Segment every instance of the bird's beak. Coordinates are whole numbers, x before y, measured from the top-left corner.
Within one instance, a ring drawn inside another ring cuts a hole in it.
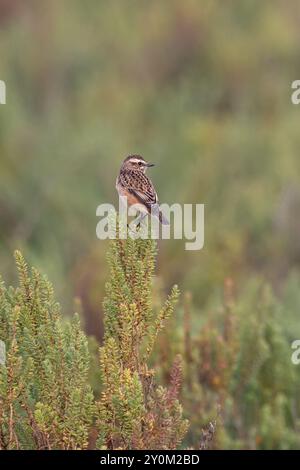
[[[152,163],[147,163],[145,166],[149,168],[149,167],[153,167],[156,165]]]

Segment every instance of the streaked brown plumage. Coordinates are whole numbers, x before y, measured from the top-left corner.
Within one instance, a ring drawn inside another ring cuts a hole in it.
[[[139,155],[129,155],[124,161],[121,167],[119,175],[117,179],[116,186],[119,195],[127,197],[128,206],[135,204],[140,204],[144,209],[141,210],[145,215],[152,212],[153,215],[157,216],[162,224],[167,224],[169,223],[165,218],[159,208],[158,198],[154,187],[151,181],[146,174],[146,169],[155,165],[147,162]]]

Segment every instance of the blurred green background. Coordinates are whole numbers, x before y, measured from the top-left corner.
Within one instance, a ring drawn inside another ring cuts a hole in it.
[[[241,346],[251,341],[258,349],[260,331],[264,343],[257,368],[252,372],[253,353],[247,351],[248,363],[244,370],[256,376],[250,400],[258,414],[246,408],[244,390],[235,398],[233,391],[241,372],[234,360],[231,378],[214,400],[240,400],[235,423],[229,411],[226,436],[219,436],[219,447],[299,447],[299,370],[290,363],[291,341],[300,338],[300,134],[299,130],[300,108],[291,104],[291,82],[300,78],[300,6],[297,0],[160,1],[46,0],[0,0],[0,79],[7,83],[7,104],[0,107],[0,271],[9,282],[14,280],[13,249],[20,248],[28,260],[48,275],[66,312],[73,312],[73,298],[80,297],[87,332],[102,340],[101,303],[107,271],[105,256],[107,244],[96,239],[96,207],[103,202],[117,203],[115,180],[122,160],[128,153],[139,153],[158,165],[150,172],[162,202],[205,203],[205,248],[198,252],[186,252],[182,241],[163,242],[160,247],[157,273],[165,290],[175,281],[184,292],[190,292],[192,330],[201,336],[214,315],[214,328],[223,332],[224,285],[230,284],[237,307],[234,315],[250,321],[254,317],[258,322],[252,326],[236,320]],[[193,410],[194,416],[215,415],[211,399],[209,408]],[[182,305],[174,329],[180,334],[184,309]],[[260,290],[271,290],[272,302],[261,300]],[[194,446],[199,420],[192,429],[188,443]],[[187,400],[187,409],[199,394],[195,389]],[[271,373],[272,382],[264,383],[266,367]],[[195,372],[201,386],[208,379]],[[279,370],[291,371],[288,378],[281,376]],[[271,342],[269,325],[278,340]],[[282,353],[274,357],[280,343]],[[282,434],[271,434],[281,428]]]

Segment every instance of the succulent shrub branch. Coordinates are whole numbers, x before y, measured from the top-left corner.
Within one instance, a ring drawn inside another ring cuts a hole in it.
[[[169,390],[155,384],[155,372],[147,365],[147,360],[153,348],[157,335],[164,327],[167,320],[172,314],[179,295],[176,285],[158,313],[153,309],[152,302],[153,292],[152,285],[155,267],[156,245],[153,240],[133,240],[128,237],[127,241],[118,239],[111,242],[108,258],[110,269],[110,279],[106,286],[106,297],[104,301],[105,319],[105,340],[100,352],[101,369],[103,380],[103,391],[98,404],[98,426],[103,428],[98,439],[98,447],[130,449],[174,449],[179,445],[187,429],[187,423],[182,417],[182,409],[177,398],[181,380],[181,366],[179,358],[174,365],[173,381]]]
[[[88,435],[92,420],[94,407],[92,390],[87,381],[89,366],[89,356],[86,337],[81,330],[77,316],[70,322],[63,322],[60,316],[59,305],[54,301],[52,285],[33,268],[30,273],[21,254],[17,251],[15,255],[19,278],[19,288],[6,288],[2,281],[0,291],[0,338],[6,345],[6,359],[5,364],[0,365],[0,449],[85,449],[88,444]]]
[[[7,288],[0,279],[0,338],[2,347],[0,359],[0,449],[85,449],[89,447],[120,449],[176,448],[181,442],[187,428],[178,399],[178,393],[181,381],[181,363],[178,357],[174,363],[169,389],[156,386],[154,370],[148,367],[146,360],[151,352],[158,334],[173,311],[178,295],[178,288],[174,288],[161,310],[157,312],[152,308],[152,283],[155,264],[156,248],[152,240],[113,240],[109,252],[110,277],[106,287],[106,296],[104,301],[105,317],[105,339],[100,351],[101,391],[99,399],[95,399],[90,383],[91,361],[87,338],[81,329],[77,314],[70,320],[63,320],[50,283],[34,267],[30,270],[21,254],[16,251],[15,256],[19,279],[19,286]]]

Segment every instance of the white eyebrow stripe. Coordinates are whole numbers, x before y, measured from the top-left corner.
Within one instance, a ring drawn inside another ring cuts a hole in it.
[[[141,159],[133,158],[129,160],[130,162],[135,163],[139,163],[140,162],[145,163],[145,161]]]

